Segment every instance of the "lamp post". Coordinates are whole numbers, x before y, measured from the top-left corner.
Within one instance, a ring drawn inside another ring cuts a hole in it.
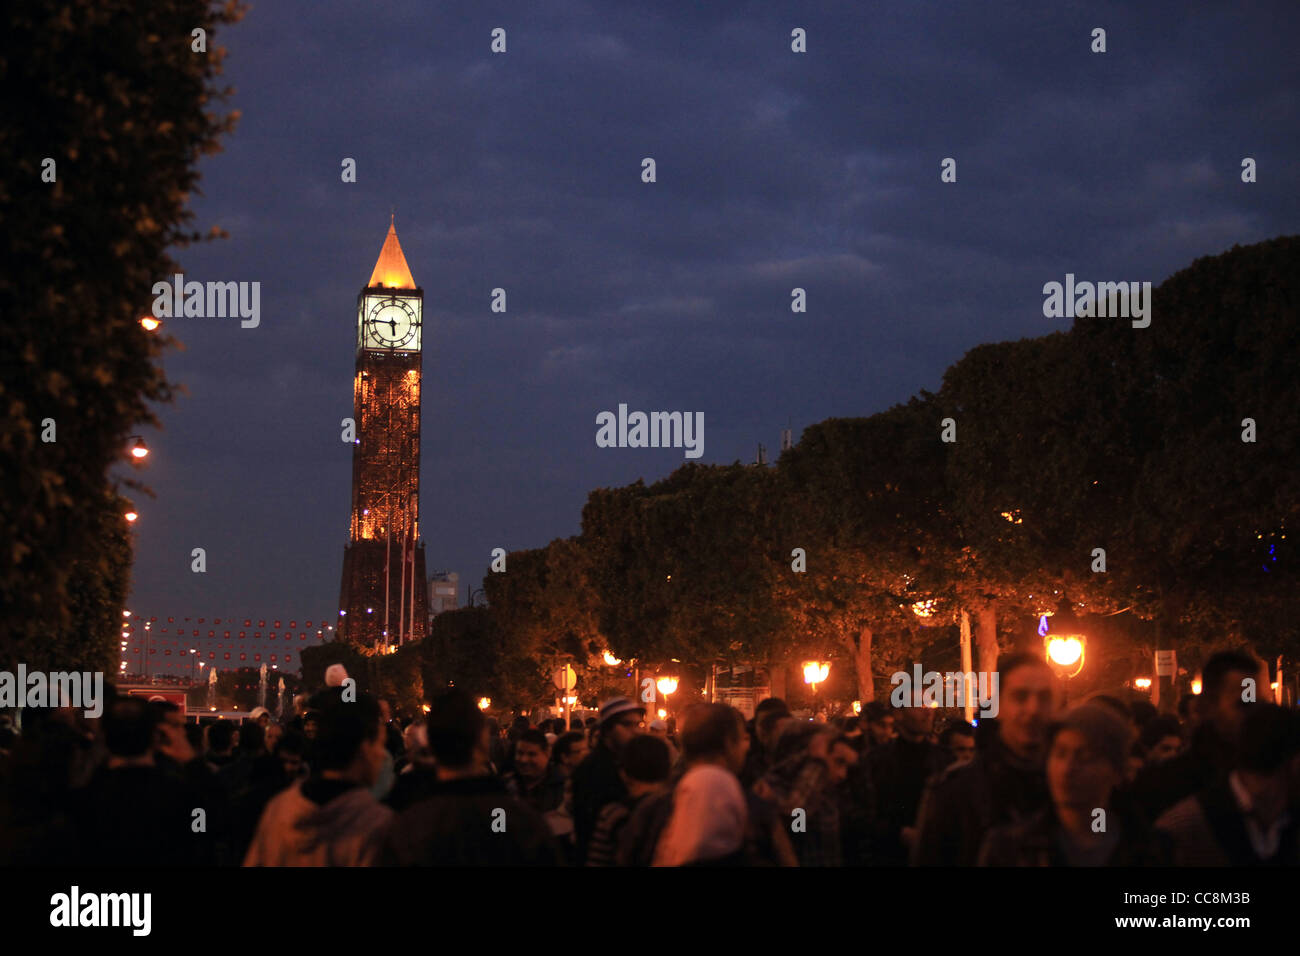
[[[679,685],[678,679],[673,676],[665,676],[659,678],[656,684],[657,689],[664,696],[665,711],[667,711],[670,695],[676,691]]]
[[[1068,601],[1063,599],[1054,615],[1043,614],[1040,618],[1038,633],[1043,639],[1046,660],[1052,668],[1064,681],[1068,699],[1068,681],[1078,675],[1085,665],[1087,638],[1083,633]]]

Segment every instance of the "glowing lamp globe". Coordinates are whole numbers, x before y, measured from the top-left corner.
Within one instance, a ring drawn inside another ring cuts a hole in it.
[[[1054,637],[1049,640],[1047,652],[1050,660],[1057,665],[1064,667],[1071,667],[1078,662],[1083,652],[1083,645],[1078,637],[1071,636],[1067,637]]]
[[[816,684],[825,682],[829,674],[830,666],[830,662],[824,662],[811,661],[803,663],[803,671],[805,682],[811,684]]]

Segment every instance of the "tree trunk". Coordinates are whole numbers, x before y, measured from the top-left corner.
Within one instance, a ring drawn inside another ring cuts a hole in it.
[[[874,700],[874,683],[872,673],[872,661],[873,631],[870,627],[861,626],[854,651],[854,662],[860,699],[864,705]]]
[[[988,600],[978,605],[975,609],[977,618],[975,639],[979,672],[994,672],[997,668],[999,649],[997,633],[997,600]]]

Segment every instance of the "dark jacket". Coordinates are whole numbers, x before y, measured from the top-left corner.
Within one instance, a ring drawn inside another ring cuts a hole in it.
[[[875,815],[871,823],[870,855],[873,865],[905,866],[910,853],[901,838],[901,829],[915,825],[922,795],[930,778],[946,769],[951,763],[951,757],[943,748],[926,740],[911,742],[900,736],[873,750],[867,759],[869,776],[873,787]]]
[[[1244,816],[1225,778],[1181,801],[1160,817],[1156,827],[1169,835],[1173,845],[1173,864],[1179,866],[1241,867],[1246,866],[1300,866],[1300,807],[1292,806],[1289,810],[1290,821],[1284,825],[1276,855],[1266,859],[1259,856],[1250,840]]]
[[[608,803],[626,798],[628,793],[621,779],[616,755],[602,741],[575,769],[572,774],[574,831],[579,866],[585,863],[587,849],[601,809]]]
[[[1193,734],[1190,745],[1185,752],[1164,762],[1143,768],[1133,785],[1134,798],[1148,819],[1154,820],[1165,811],[1186,798],[1224,780],[1231,769],[1236,751],[1210,724],[1201,724]]]
[[[507,793],[500,780],[486,775],[438,782],[429,796],[400,813],[393,824],[381,858],[383,865],[410,866],[552,866],[561,863],[560,850],[541,815]]]
[[[1025,820],[992,828],[984,841],[979,858],[979,866],[1040,867],[1067,867],[1071,865],[1065,847],[1063,834],[1053,809],[1049,806]],[[1140,816],[1123,814],[1119,809],[1113,809],[1110,825],[1114,834],[1115,846],[1102,865],[1109,867],[1133,867],[1168,866],[1171,861],[1171,845],[1168,837],[1145,824]]]
[[[976,864],[982,842],[991,827],[1024,820],[1046,807],[1049,801],[1044,771],[1041,765],[1026,766],[1009,752],[997,737],[991,737],[982,751],[970,763],[954,765],[932,779],[923,796],[917,819],[918,836],[911,855],[912,866],[972,866]]]
[[[503,781],[508,792],[541,814],[557,809],[563,802],[565,794],[566,777],[557,765],[549,764],[542,778],[531,787],[514,771],[504,776]]]
[[[74,795],[74,822],[79,844],[78,861],[85,866],[149,866],[168,867],[210,864],[212,844],[206,833],[195,833],[193,827],[193,809],[206,807],[200,794],[180,777],[154,766],[133,766],[100,770],[86,787]]]

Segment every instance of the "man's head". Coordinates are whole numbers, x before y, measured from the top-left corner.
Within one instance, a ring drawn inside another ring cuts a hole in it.
[[[789,719],[782,729],[771,752],[773,765],[779,764],[795,758],[810,756],[825,760],[834,731],[826,725],[804,720]]]
[[[1242,785],[1251,796],[1253,814],[1263,822],[1271,824],[1296,797],[1300,784],[1300,713],[1266,702],[1259,702],[1249,705],[1241,727],[1240,744],[1236,762],[1236,773]]]
[[[705,762],[720,763],[738,775],[743,766],[750,744],[749,736],[745,729],[743,714],[729,705],[700,703],[690,706],[683,718],[680,740],[685,761],[689,764]]]
[[[279,723],[273,722],[268,722],[265,728],[265,746],[268,752],[274,752],[275,748],[277,744],[284,734],[284,729]]]
[[[514,767],[519,777],[528,781],[540,780],[545,775],[549,764],[550,748],[546,734],[536,728],[522,732],[515,744]]]
[[[430,749],[440,769],[456,772],[477,772],[485,767],[488,759],[489,743],[486,721],[476,702],[464,691],[453,689],[438,696],[431,702],[426,721],[426,732]]]
[[[184,715],[176,704],[166,701],[150,701],[149,706],[151,719],[154,726],[153,749],[159,751],[183,739],[185,734],[185,724]]]
[[[764,751],[770,754],[775,750],[776,744],[785,728],[795,721],[785,710],[770,710],[755,719],[755,736]]]
[[[1146,763],[1155,764],[1162,763],[1175,756],[1182,750],[1183,734],[1178,720],[1172,716],[1155,716],[1147,721],[1140,734],[1140,743],[1143,749]]]
[[[663,738],[647,735],[639,735],[629,741],[619,756],[619,772],[631,795],[635,796],[660,785],[667,781],[671,770],[671,756],[667,745]]]
[[[1048,728],[1055,715],[1056,703],[1056,677],[1042,657],[1031,653],[1018,653],[999,662],[998,728],[1001,741],[1017,756],[1028,759],[1040,756],[1044,747]]]
[[[1051,725],[1048,734],[1047,779],[1052,798],[1059,811],[1087,814],[1096,809],[1109,808],[1111,793],[1125,779],[1133,735],[1131,727],[1113,708],[1097,702],[1088,702],[1072,709],[1057,723]]]
[[[273,752],[279,760],[286,776],[292,780],[298,778],[302,774],[304,764],[303,755],[305,747],[305,739],[297,733],[285,733],[277,742]]]
[[[1200,697],[1201,718],[1210,724],[1226,741],[1235,742],[1240,738],[1241,727],[1250,704],[1243,700],[1244,685],[1247,678],[1259,680],[1259,661],[1242,651],[1222,651],[1211,656],[1202,669],[1202,693]]]
[[[118,697],[110,701],[103,714],[102,725],[105,743],[111,756],[122,758],[138,758],[146,756],[154,739],[154,721],[146,701],[137,697]]]
[[[211,752],[218,755],[225,755],[230,753],[233,747],[235,726],[232,721],[221,719],[211,724],[208,730],[208,745]]]
[[[304,715],[302,724],[304,737],[310,741],[317,739],[319,728],[319,714],[315,711],[311,711]]]
[[[935,716],[935,709],[928,707],[906,707],[898,709],[895,725],[898,734],[906,740],[914,743],[925,739],[932,732]]]
[[[588,752],[586,734],[578,729],[564,733],[558,738],[553,746],[553,753],[555,761],[566,774],[570,774],[586,756]]]
[[[245,722],[241,730],[239,741],[240,752],[255,756],[262,754],[265,750],[265,729],[257,720]]]
[[[602,744],[617,754],[634,737],[642,733],[645,710],[624,696],[605,701],[601,706],[600,731]]]
[[[945,729],[941,737],[941,746],[948,752],[955,763],[966,763],[973,759],[976,751],[975,742],[975,730],[973,726],[962,719],[949,724]]]
[[[829,769],[829,781],[832,786],[842,783],[857,764],[859,759],[859,754],[851,739],[844,735],[837,735],[829,739],[829,745],[825,759]]]
[[[381,698],[378,703],[382,720],[386,724],[390,722],[392,718],[391,706],[389,700]]]
[[[888,705],[881,701],[872,701],[866,705],[862,715],[865,719],[869,741],[872,746],[879,746],[885,744],[895,736],[895,720],[894,713]]]
[[[313,749],[313,770],[319,769],[324,775],[339,777],[370,786],[377,780],[385,761],[386,750],[379,705],[376,699],[366,694],[357,694],[355,700],[344,700],[341,691],[322,701],[318,710],[319,726]]]

